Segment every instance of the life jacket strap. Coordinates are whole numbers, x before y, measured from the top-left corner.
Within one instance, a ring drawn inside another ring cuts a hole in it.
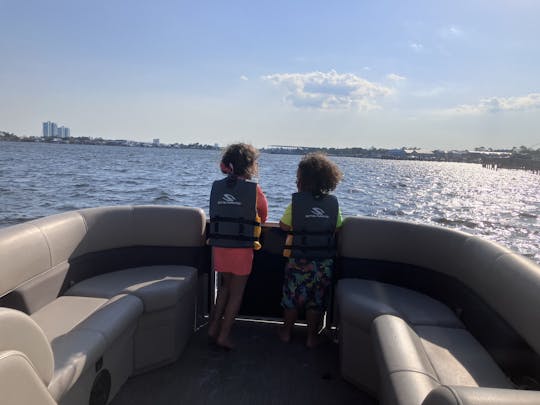
[[[293,245],[284,245],[284,249],[289,249],[308,250],[327,250],[331,251],[336,249],[327,245],[309,246],[300,245],[296,245],[292,244]]]
[[[231,240],[248,241],[252,242],[254,241],[258,241],[258,238],[254,236],[234,235],[228,235],[216,233],[210,233],[209,236],[210,239],[226,239]]]
[[[335,233],[332,229],[332,231],[296,231],[292,230],[287,232],[290,235],[296,236],[315,235],[332,235]]]
[[[262,224],[258,221],[252,220],[240,218],[241,217],[230,217],[218,216],[214,216],[210,218],[211,223],[212,222],[225,222],[243,224],[255,226],[259,226]]]

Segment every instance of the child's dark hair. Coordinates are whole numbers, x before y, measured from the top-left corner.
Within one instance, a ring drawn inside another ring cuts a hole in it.
[[[298,166],[297,173],[297,184],[299,191],[310,192],[315,195],[328,193],[334,190],[343,177],[342,173],[336,164],[330,160],[327,156],[321,153],[309,153],[303,157]]]
[[[226,174],[231,174],[249,179],[253,178],[257,173],[257,165],[255,164],[259,154],[258,150],[254,146],[243,143],[238,143],[236,144],[232,144],[226,147],[221,158],[221,171]]]

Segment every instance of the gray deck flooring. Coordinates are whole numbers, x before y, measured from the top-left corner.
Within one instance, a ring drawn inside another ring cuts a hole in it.
[[[341,378],[339,372],[337,344],[329,342],[311,350],[304,347],[305,329],[298,327],[291,343],[281,343],[277,337],[275,324],[265,324],[246,321],[237,321],[234,326],[234,337],[237,347],[234,351],[226,352],[208,343],[205,327],[199,329],[191,339],[186,350],[176,363],[129,379],[114,399],[111,405],[146,404],[253,404],[259,405],[274,404],[308,404],[312,405],[337,404],[374,405],[376,401]]]

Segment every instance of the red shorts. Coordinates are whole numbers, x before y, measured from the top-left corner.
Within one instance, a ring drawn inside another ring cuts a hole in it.
[[[233,248],[213,247],[213,267],[216,272],[229,273],[237,275],[249,275],[251,272],[254,254],[253,252],[253,248]]]

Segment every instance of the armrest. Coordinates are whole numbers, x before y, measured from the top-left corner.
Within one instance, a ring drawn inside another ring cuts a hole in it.
[[[23,312],[8,308],[0,308],[0,352],[9,351],[18,351],[25,355],[32,365],[39,377],[46,386],[50,383],[54,372],[54,359],[51,347],[47,338],[44,333],[34,320]]]
[[[532,391],[494,388],[478,387],[448,386],[443,385],[431,391],[422,403],[422,405],[535,405],[540,404],[540,391]]]
[[[33,405],[57,405],[41,380],[28,357],[19,351],[10,350],[8,351],[0,351],[0,389],[3,405],[16,405],[20,404]]]

